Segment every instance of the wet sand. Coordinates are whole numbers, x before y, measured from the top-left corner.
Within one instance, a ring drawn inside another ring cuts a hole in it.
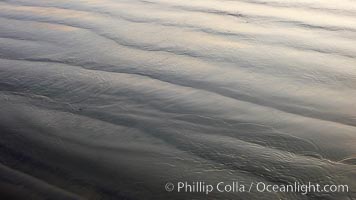
[[[98,200],[119,199],[230,199],[347,200],[356,199],[356,3],[351,0],[310,1],[304,0],[193,0],[52,0],[2,0],[0,6],[0,197],[7,199],[53,199],[57,200],[82,199]],[[208,196],[201,193],[165,192],[165,183],[204,181],[208,183],[229,182],[237,180],[241,183],[291,184],[295,183],[347,184],[351,191],[347,193],[274,193],[262,192],[226,193],[212,192]]]

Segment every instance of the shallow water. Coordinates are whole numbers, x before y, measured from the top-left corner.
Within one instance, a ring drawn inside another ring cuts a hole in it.
[[[290,200],[319,199],[349,200],[356,198],[356,2],[351,0],[308,1],[304,0],[73,0],[1,0],[0,6],[0,194],[6,199],[181,199],[286,199]],[[209,194],[165,191],[165,183],[179,181],[211,183],[238,181],[242,183],[291,184],[295,183],[347,184],[351,191],[344,193],[313,192],[306,195],[296,192],[283,193],[265,192],[213,192]]]

